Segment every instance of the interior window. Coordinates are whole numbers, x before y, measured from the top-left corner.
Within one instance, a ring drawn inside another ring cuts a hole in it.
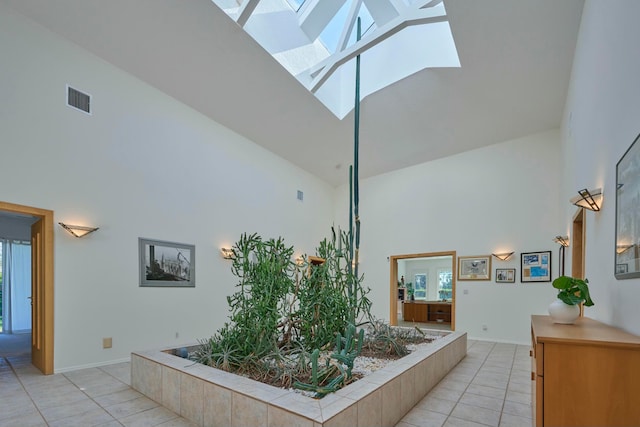
[[[438,269],[438,294],[440,300],[448,300],[452,299],[452,271],[447,269]]]
[[[425,300],[427,295],[427,274],[424,273],[414,274],[414,297],[417,301],[418,299]]]

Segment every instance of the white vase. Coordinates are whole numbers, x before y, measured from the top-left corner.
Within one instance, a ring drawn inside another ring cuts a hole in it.
[[[580,313],[580,309],[578,305],[569,305],[565,303],[559,299],[557,299],[549,305],[548,311],[554,323],[565,324],[574,324]]]

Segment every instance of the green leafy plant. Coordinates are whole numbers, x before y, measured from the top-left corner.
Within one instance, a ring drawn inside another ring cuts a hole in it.
[[[589,292],[588,283],[588,279],[581,279],[568,276],[560,276],[552,282],[553,287],[559,290],[557,297],[566,304],[571,305],[576,305],[584,302],[584,306],[592,306],[594,305]]]

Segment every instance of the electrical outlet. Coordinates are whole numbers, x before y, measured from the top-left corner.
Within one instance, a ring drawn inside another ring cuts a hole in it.
[[[110,337],[106,338],[103,338],[103,349],[105,349],[112,348],[112,338]]]
[[[179,332],[176,332],[175,334],[175,338],[178,339],[179,337]]]
[[[464,296],[465,295],[469,294],[469,290],[468,289],[464,289],[463,292]]]
[[[482,329],[483,331],[487,331],[488,329],[487,325],[482,325]]]

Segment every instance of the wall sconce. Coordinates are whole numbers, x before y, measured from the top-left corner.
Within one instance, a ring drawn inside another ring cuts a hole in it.
[[[498,253],[492,253],[493,256],[502,261],[506,261],[514,254],[513,250],[512,252]]]
[[[616,253],[619,255],[625,252],[634,246],[633,244],[630,244],[626,245],[618,245],[616,248]]]
[[[579,195],[572,198],[570,200],[571,203],[579,207],[594,211],[599,211],[601,208],[603,198],[602,195],[602,189],[600,188],[588,190],[586,188],[578,191]]]
[[[232,259],[233,257],[233,250],[230,248],[226,248],[224,247],[220,249],[221,254],[224,259]]]
[[[568,247],[569,245],[569,237],[567,236],[562,236],[558,235],[553,238],[553,240],[554,242],[562,246],[563,247]]]
[[[99,229],[98,227],[88,227],[84,226],[70,225],[60,222],[59,221],[59,225],[69,232],[69,233],[78,238],[83,237]]]

